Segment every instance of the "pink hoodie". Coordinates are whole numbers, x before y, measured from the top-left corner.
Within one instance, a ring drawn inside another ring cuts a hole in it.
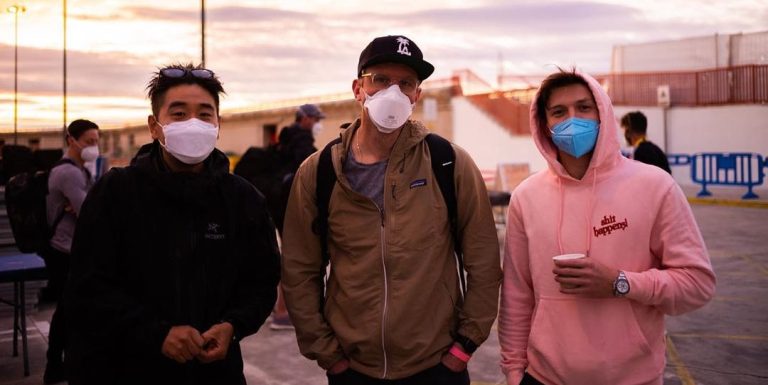
[[[525,371],[546,384],[661,384],[665,361],[664,314],[677,315],[699,308],[711,300],[715,287],[715,279],[707,251],[685,196],[670,175],[659,168],[624,158],[620,155],[616,121],[610,99],[596,80],[585,74],[580,74],[588,83],[597,103],[601,122],[597,141],[588,171],[581,180],[572,178],[558,161],[556,148],[536,122],[536,101],[532,102],[530,116],[532,135],[550,167],[531,176],[515,189],[509,205],[499,329],[503,370],[509,385],[518,385]],[[589,256],[612,268],[624,270],[630,283],[630,293],[624,298],[588,298],[560,293],[553,274],[553,255],[588,252]]]

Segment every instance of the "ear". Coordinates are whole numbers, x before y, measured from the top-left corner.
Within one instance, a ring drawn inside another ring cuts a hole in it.
[[[222,121],[222,117],[218,115],[217,116],[217,124],[218,128],[217,133],[217,141],[220,137]]]
[[[420,87],[418,87],[414,96],[413,101],[412,99],[412,104],[416,104],[420,99],[422,92],[422,88]]]
[[[148,115],[147,122],[148,120],[148,128],[150,132],[152,139],[159,139],[162,135],[162,129],[158,123],[155,116],[153,115]]]
[[[355,79],[352,83],[352,88],[354,96],[356,101],[361,102],[361,103],[365,101],[364,92],[362,89],[362,79]]]

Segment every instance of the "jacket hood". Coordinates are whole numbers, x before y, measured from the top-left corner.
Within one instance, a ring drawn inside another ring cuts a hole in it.
[[[598,137],[587,173],[588,174],[602,168],[614,165],[620,160],[620,144],[618,140],[618,123],[615,117],[611,100],[600,84],[593,78],[587,74],[577,71],[575,73],[586,81],[597,105],[600,120]],[[531,104],[530,111],[530,127],[532,135],[537,146],[549,165],[549,169],[560,177],[572,179],[558,159],[558,153],[557,148],[547,134],[548,127],[539,127],[537,120],[537,102],[540,97],[540,88],[536,94]]]

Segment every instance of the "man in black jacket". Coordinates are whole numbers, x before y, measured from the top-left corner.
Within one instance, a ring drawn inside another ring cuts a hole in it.
[[[274,228],[261,195],[244,179],[228,174],[228,158],[214,147],[218,135],[220,83],[212,71],[189,64],[162,68],[147,85],[153,109],[147,123],[154,142],[143,146],[128,167],[114,169],[102,177],[88,195],[82,209],[73,244],[71,274],[65,298],[71,305],[71,328],[66,363],[70,371],[70,384],[245,384],[239,341],[258,330],[273,308],[279,276],[279,259]]]
[[[655,144],[646,139],[647,127],[647,118],[641,111],[634,111],[626,114],[622,117],[620,123],[625,132],[625,138],[628,145],[634,148],[632,158],[643,163],[654,165],[662,169],[671,174],[671,171],[666,154]]]

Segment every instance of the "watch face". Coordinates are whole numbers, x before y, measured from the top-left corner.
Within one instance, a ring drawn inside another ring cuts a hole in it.
[[[616,289],[618,293],[622,294],[626,294],[629,290],[629,285],[627,281],[625,280],[619,280],[616,285]]]

